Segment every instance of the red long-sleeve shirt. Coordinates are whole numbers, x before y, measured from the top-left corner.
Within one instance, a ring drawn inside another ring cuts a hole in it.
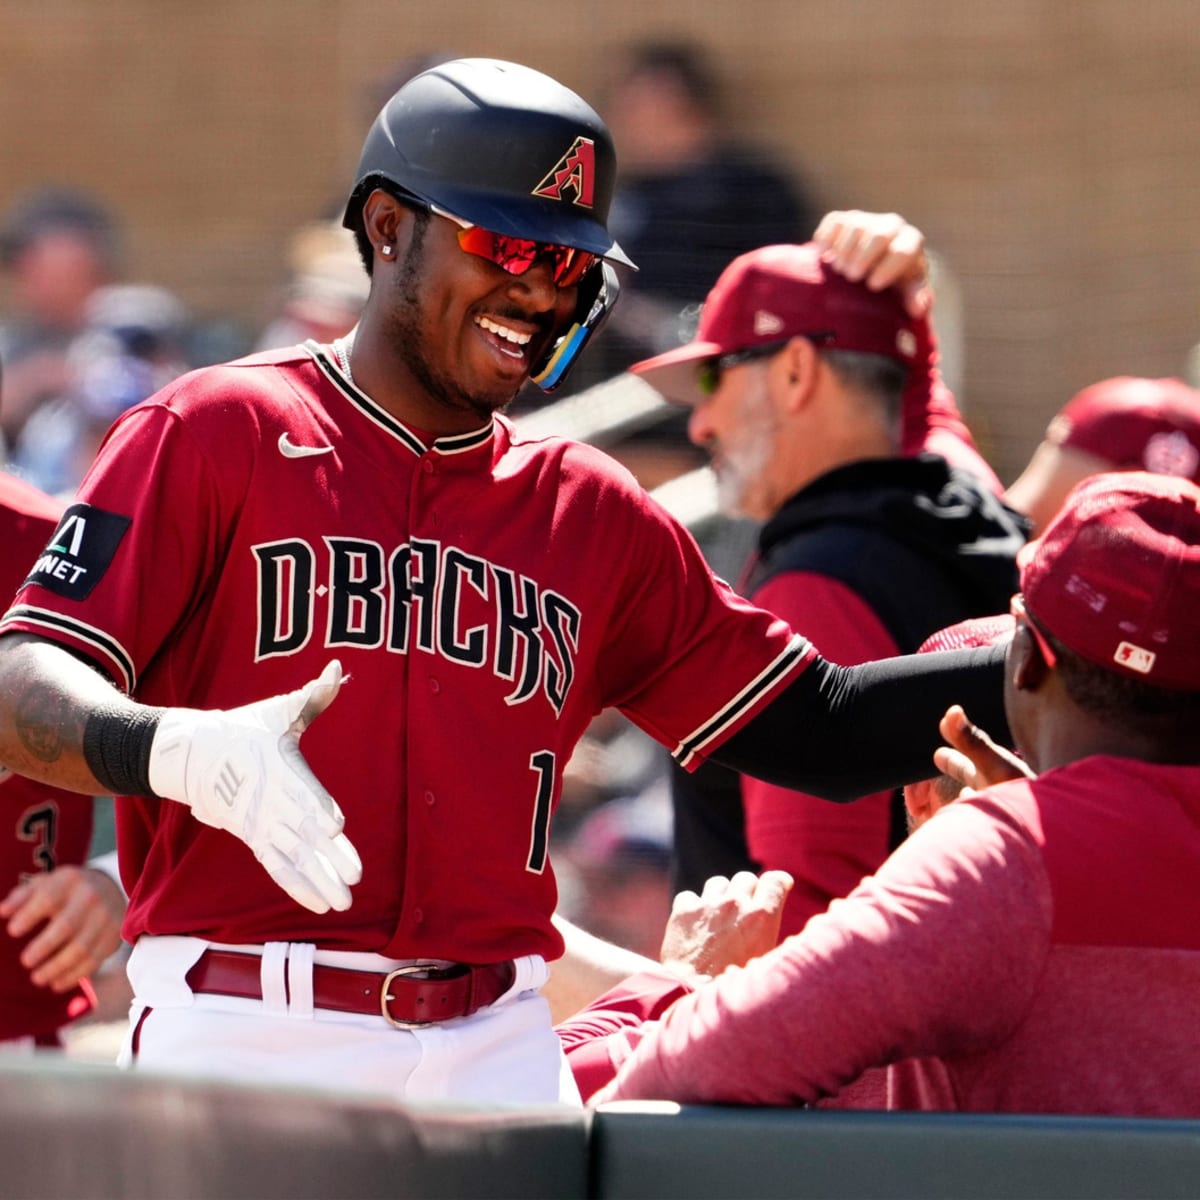
[[[664,974],[659,999],[676,995],[659,1020],[641,1023],[610,996],[596,1004],[560,1031],[569,1056],[590,1055],[590,1091],[603,1077],[593,1042],[599,1040],[617,1077],[592,1095],[593,1102],[654,1097],[688,1103],[798,1104],[818,1102],[873,1066],[891,1065],[890,1106],[989,1112],[1084,1113],[1183,1117],[1200,1115],[1200,1053],[1193,1026],[1200,981],[1200,766],[1168,766],[1099,755],[955,803],[918,831],[850,895],[768,954],[690,994]]]

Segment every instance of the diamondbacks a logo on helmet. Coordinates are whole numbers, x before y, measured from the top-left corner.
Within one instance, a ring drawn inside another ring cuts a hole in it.
[[[573,203],[581,207],[592,208],[594,201],[595,164],[595,144],[593,139],[580,136],[531,193],[557,200],[564,200],[564,190],[574,193]]]

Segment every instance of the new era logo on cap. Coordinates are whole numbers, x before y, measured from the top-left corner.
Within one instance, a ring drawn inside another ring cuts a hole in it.
[[[818,337],[822,349],[855,351],[888,357],[908,365],[918,353],[918,338],[898,288],[873,291],[863,283],[849,280],[824,261],[819,246],[813,243],[764,246],[735,258],[717,280],[704,302],[695,338],[686,345],[638,363],[629,368],[672,400],[693,404],[701,397],[696,388],[696,367],[701,361],[795,336]]]
[[[766,337],[782,333],[785,328],[785,323],[778,315],[762,310],[757,310],[754,316],[752,328],[755,336]]]

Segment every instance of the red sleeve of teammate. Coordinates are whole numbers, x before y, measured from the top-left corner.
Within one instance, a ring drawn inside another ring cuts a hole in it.
[[[555,1028],[584,1102],[610,1082],[635,1043],[643,1034],[643,1025],[657,1019],[674,1001],[692,990],[668,971],[647,971],[628,978]]]
[[[615,1079],[593,1101],[668,1097],[680,1103],[722,1103],[788,1106],[833,1094],[869,1067],[911,1056],[972,1054],[995,1048],[1023,1017],[1043,977],[1050,948],[1053,907],[1047,876],[1035,838],[1026,824],[983,800],[950,806],[905,842],[878,873],[796,935],[743,967],[731,967],[710,983],[676,1001],[645,1033],[622,1063]]]
[[[927,316],[913,321],[913,329],[917,336],[917,349],[903,396],[901,448],[903,455],[915,455],[925,452],[940,455],[952,465],[972,473],[996,494],[1001,496],[1003,488],[993,469],[980,452],[968,427],[962,417],[953,394],[943,380],[938,365],[939,357],[934,333]]]
[[[77,865],[85,861],[92,830],[92,799],[54,789],[0,770],[0,881],[0,895],[6,894],[24,876],[68,864]],[[0,1040],[51,1033],[92,1008],[91,992],[81,987],[59,994],[33,984],[28,970],[19,962],[23,947],[39,932],[40,928],[17,941],[0,930]],[[64,506],[15,477],[0,471],[0,606],[7,605],[55,531]]]
[[[49,541],[65,507],[57,500],[44,494],[18,478],[0,470],[0,611],[7,607],[39,555]]]
[[[86,859],[92,831],[92,798],[62,791],[16,776],[0,777],[0,813],[4,814],[0,834],[0,896],[6,895],[24,876],[49,871],[64,865],[81,865]],[[0,1040],[51,1033],[90,1010],[94,1001],[89,987],[76,987],[62,994],[32,983],[29,970],[19,961],[22,950],[43,928],[42,924],[18,940],[7,935],[0,924]]]

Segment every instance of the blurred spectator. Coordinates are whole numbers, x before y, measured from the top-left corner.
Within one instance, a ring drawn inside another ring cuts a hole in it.
[[[6,286],[6,306],[0,329],[0,359],[4,366],[4,402],[0,410],[0,431],[11,450],[16,447],[26,421],[41,403],[62,396],[70,372],[65,358],[69,347],[86,322],[89,302],[95,290],[115,279],[119,272],[120,250],[117,221],[93,195],[75,189],[50,187],[21,196],[0,223],[0,264]]]
[[[71,343],[65,355],[67,371],[62,394],[32,413],[11,459],[14,468],[43,490],[56,495],[70,495],[88,468],[103,436],[118,415],[148,397],[189,368],[185,347],[189,323],[188,309],[170,291],[151,285],[120,284],[97,289],[87,302],[84,329]]]
[[[821,211],[784,169],[725,126],[725,107],[718,78],[704,51],[693,43],[663,41],[633,46],[611,89],[604,111],[620,150],[618,187],[609,224],[639,270],[625,281],[626,292],[602,336],[618,371],[637,359],[675,347],[691,338],[698,304],[729,261],[742,252],[768,243],[806,240],[814,230]]]
[[[671,805],[669,792],[662,788],[605,801],[592,810],[565,844],[555,853],[562,877],[574,877],[579,890],[565,915],[590,933],[616,945],[654,959],[658,954],[671,905]]]
[[[326,344],[347,334],[354,328],[369,290],[369,281],[356,248],[353,234],[338,221],[315,222],[302,228],[292,240],[289,256],[290,277],[278,311],[259,337],[256,349],[263,350],[290,345],[311,339]]]
[[[634,366],[633,371],[674,399],[690,404],[690,436],[711,455],[726,511],[765,522],[741,590],[809,637],[827,659],[850,665],[913,652],[929,633],[958,620],[1004,611],[1016,585],[1015,555],[1024,541],[1024,521],[1004,506],[986,481],[929,453],[906,453],[904,416],[930,412],[938,381],[927,315],[913,319],[899,285],[876,290],[839,272],[814,243],[765,247],[734,259],[709,294],[695,342]],[[706,878],[756,866],[786,870],[795,881],[783,918],[783,933],[792,933],[880,865],[905,834],[904,806],[898,789],[839,806],[750,778],[739,777],[713,763],[691,775],[675,770],[677,887],[699,890]],[[878,234],[876,255],[890,257],[899,283],[923,280],[922,236],[899,218],[883,214],[830,215],[847,242],[852,230]]]
[[[1093,384],[1078,392],[1055,416],[1021,476],[1005,491],[1008,502],[1031,518],[1035,534],[1049,522],[1072,487],[1088,476],[1106,471],[1142,470],[1200,481],[1200,391],[1175,378],[1112,377]]]
[[[687,41],[650,41],[630,47],[602,106],[619,150],[618,184],[609,221],[613,234],[639,268],[637,272],[622,272],[622,297],[565,391],[575,391],[621,373],[634,361],[682,344],[692,337],[701,300],[726,265],[735,255],[767,243],[803,241],[811,235],[820,212],[803,186],[765,152],[745,142],[739,132],[729,127],[719,78],[703,47]],[[623,440],[613,451],[649,487],[704,461],[687,442],[684,417],[673,416]]]

